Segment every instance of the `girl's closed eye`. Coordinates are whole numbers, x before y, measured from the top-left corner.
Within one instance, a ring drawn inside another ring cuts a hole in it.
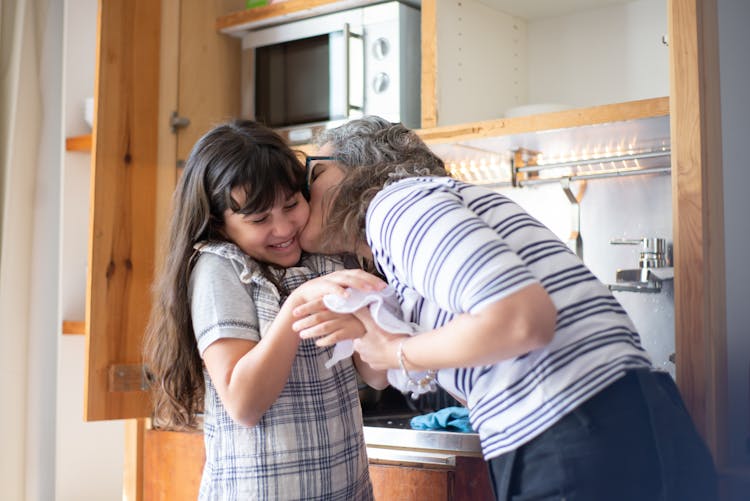
[[[261,224],[267,221],[269,217],[267,213],[263,213],[257,214],[250,214],[246,215],[243,219],[247,222],[254,224]]]
[[[285,211],[286,210],[291,210],[295,208],[299,205],[299,202],[296,196],[295,197],[287,201],[287,202],[284,206]]]

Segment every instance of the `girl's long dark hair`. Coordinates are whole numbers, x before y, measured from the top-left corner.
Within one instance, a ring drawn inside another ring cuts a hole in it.
[[[154,404],[154,424],[158,427],[177,429],[195,427],[197,414],[203,410],[204,386],[203,368],[193,329],[188,292],[189,277],[196,257],[194,245],[201,241],[223,241],[223,213],[228,209],[245,214],[261,212],[270,209],[279,195],[288,196],[300,190],[304,182],[304,169],[297,156],[275,132],[256,122],[239,120],[217,126],[202,137],[193,147],[173,196],[173,210],[169,231],[167,255],[155,282],[152,311],[144,342],[144,358],[150,379]],[[231,190],[237,187],[244,189],[245,201],[241,206],[231,197]],[[271,276],[266,267],[264,274]]]

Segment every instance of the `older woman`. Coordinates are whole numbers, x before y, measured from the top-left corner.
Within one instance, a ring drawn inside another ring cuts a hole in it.
[[[708,500],[717,496],[711,456],[696,432],[670,376],[655,371],[626,312],[609,291],[552,232],[503,195],[447,177],[442,163],[411,130],[375,117],[366,117],[325,132],[319,137],[320,155],[307,159],[311,217],[301,237],[302,247],[311,252],[355,252],[368,268],[381,274],[396,289],[404,318],[422,328],[414,337],[384,333],[363,314],[368,333],[354,344],[363,359],[376,369],[401,369],[414,385],[423,386],[433,379],[468,406],[472,426],[479,434],[497,499],[651,500]],[[315,336],[311,322],[299,321],[301,335]],[[338,341],[330,337],[319,340],[322,345]]]

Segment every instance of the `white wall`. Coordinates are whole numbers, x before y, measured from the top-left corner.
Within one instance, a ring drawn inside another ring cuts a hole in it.
[[[57,405],[56,476],[55,499],[59,501],[100,500],[121,499],[124,455],[124,421],[83,422],[84,350],[84,336],[62,335],[59,326],[63,320],[83,321],[85,312],[86,268],[88,245],[90,168],[91,154],[84,152],[63,152],[57,167],[62,169],[62,194],[59,219],[61,234],[59,251],[60,261],[59,314],[57,326],[58,351],[57,362]],[[81,135],[91,132],[84,120],[84,99],[93,95],[96,51],[97,0],[67,0],[64,7],[62,65],[62,134],[66,137]]]
[[[661,40],[667,33],[667,0],[637,0],[575,10],[565,9],[566,14],[547,17],[524,18],[525,5],[515,2],[484,0],[444,0],[438,3],[437,78],[438,125],[446,125],[500,118],[510,110],[522,105],[551,104],[584,107],[665,96],[669,95],[668,47]],[[513,110],[514,115],[541,112],[524,110]]]
[[[34,190],[33,239],[31,260],[33,264],[30,282],[30,307],[28,341],[27,433],[25,469],[25,499],[54,499],[56,395],[55,390],[59,324],[57,315],[59,264],[57,250],[60,235],[59,220],[60,188],[60,152],[62,148],[60,100],[61,96],[60,81],[62,70],[62,3],[52,0],[48,0],[37,4],[38,49],[41,55],[41,63],[38,68],[41,84],[41,96],[42,119],[39,134],[39,153]]]
[[[665,175],[648,175],[612,179],[590,180],[580,204],[580,220],[584,262],[601,281],[608,284],[615,282],[615,273],[618,268],[638,268],[639,246],[616,246],[609,243],[612,238],[663,237],[671,244],[672,236],[671,179]],[[673,283],[666,281],[660,293],[613,292],[615,296],[631,317],[655,366],[674,375],[676,366],[668,360],[675,348]],[[551,184],[528,188],[499,190],[517,202],[556,233],[563,241],[567,241],[571,228],[571,206],[559,185]],[[577,194],[581,184],[573,183],[572,192]]]
[[[745,0],[718,0],[721,97],[722,119],[724,198],[728,354],[729,410],[728,423],[730,436],[729,447],[730,458],[733,464],[750,465],[750,453],[747,442],[750,437],[749,381],[750,377],[750,270],[748,259],[750,247],[750,198],[747,193],[750,188],[750,163],[747,145],[750,134],[750,98],[748,89],[750,80],[750,31],[747,24],[750,19],[750,3]]]
[[[667,35],[667,11],[666,0],[637,0],[633,2],[586,10],[562,16],[528,21],[528,103],[556,103],[582,107],[664,96],[669,95],[668,49],[661,41],[662,35]]]

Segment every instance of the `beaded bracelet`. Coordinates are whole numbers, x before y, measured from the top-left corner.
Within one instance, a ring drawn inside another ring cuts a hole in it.
[[[436,379],[437,371],[431,369],[427,371],[425,375],[416,380],[413,379],[410,374],[405,365],[405,359],[403,351],[404,340],[399,345],[397,351],[397,356],[401,370],[406,380],[406,392],[411,392],[411,398],[416,401],[421,393],[432,392],[437,391],[437,384]]]

